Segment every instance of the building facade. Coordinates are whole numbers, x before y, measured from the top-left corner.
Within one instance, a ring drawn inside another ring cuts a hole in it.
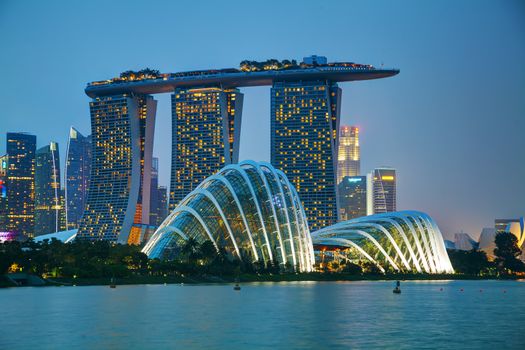
[[[508,226],[513,223],[519,223],[519,219],[495,219],[495,223],[494,227],[497,234],[497,232],[506,231]]]
[[[310,225],[313,230],[337,223],[336,175],[337,145],[340,111],[341,90],[336,84],[325,81],[296,81],[292,82],[275,82],[271,90],[271,164],[284,172],[297,190],[302,201]]]
[[[35,166],[36,136],[24,133],[7,133],[7,183],[7,231],[13,232],[19,235],[23,235],[29,237],[34,237],[35,195]]]
[[[372,203],[371,194],[368,184],[369,177],[365,176],[345,176],[338,186],[339,200],[339,213],[340,211],[339,221],[344,221],[364,216],[371,214],[371,201]]]
[[[127,243],[133,224],[149,224],[149,212],[153,139],[156,108],[157,102],[151,96],[122,94],[113,96],[97,97],[90,104],[93,148],[91,174],[85,211],[81,219],[77,239],[97,240],[101,239],[123,243]]]
[[[35,230],[34,235],[37,236],[60,231],[64,229],[64,215],[63,198],[61,189],[60,160],[58,143],[54,142],[50,142],[50,144],[41,148],[36,151],[35,186]]]
[[[87,192],[89,184],[90,169],[91,163],[91,136],[84,136],[73,127],[70,128],[67,150],[65,169],[65,186],[66,220],[68,229],[72,229],[77,228],[84,211],[87,198]]]
[[[150,225],[155,226],[159,226],[162,222],[167,216],[168,205],[167,200],[167,188],[164,186],[159,186],[158,175],[159,166],[158,162],[158,158],[154,157],[152,163],[151,186],[151,193],[150,216]]]
[[[0,232],[7,232],[7,200],[7,163],[8,159],[7,155],[2,155],[4,156],[0,156]]]
[[[206,178],[220,170],[223,166],[238,162],[240,133],[241,128],[243,96],[237,89],[227,89],[213,88],[177,89],[172,96],[172,156],[170,190],[170,202],[169,206],[171,210],[188,194]]]
[[[377,168],[372,171],[373,189],[373,213],[376,214],[391,212],[395,212],[397,207],[396,180],[396,173],[395,169],[389,168]]]
[[[337,175],[337,184],[340,184],[346,176],[360,176],[360,156],[359,133],[359,129],[354,126],[343,126],[340,128],[338,152]]]

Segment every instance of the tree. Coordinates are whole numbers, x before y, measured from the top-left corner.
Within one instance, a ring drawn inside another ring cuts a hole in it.
[[[453,267],[456,272],[468,274],[478,275],[491,267],[491,263],[488,261],[486,253],[483,251],[473,249],[469,251],[457,250],[449,250],[448,253],[450,259]]]
[[[216,258],[217,258],[218,253],[212,241],[208,240],[207,240],[200,245],[199,249],[200,257],[204,260],[205,264],[209,264]]]
[[[496,247],[494,250],[495,257],[495,262],[497,266],[500,271],[505,273],[510,272],[521,272],[525,271],[525,264],[518,258],[521,254],[521,250],[518,246],[518,241],[515,235],[509,232],[502,232],[497,233],[495,240]]]
[[[358,275],[362,273],[363,271],[361,267],[361,266],[358,265],[351,262],[347,261],[342,269],[342,272],[345,273]]]
[[[186,256],[188,263],[195,263],[198,257],[199,253],[199,247],[200,247],[199,243],[194,237],[190,237],[185,243],[181,249],[182,254]]]

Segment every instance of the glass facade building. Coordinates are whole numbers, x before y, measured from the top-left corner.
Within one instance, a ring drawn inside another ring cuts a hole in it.
[[[389,168],[378,168],[373,170],[372,174],[373,184],[373,211],[375,214],[391,212],[396,212],[396,203],[397,199],[396,192],[396,173],[395,169]]]
[[[181,200],[205,179],[219,170],[226,165],[238,162],[240,133],[241,128],[243,96],[237,89],[225,89],[210,87],[212,88],[184,89],[177,89],[172,96],[172,155],[170,193],[170,210],[174,208]]]
[[[29,237],[34,237],[35,193],[35,166],[36,136],[24,133],[7,133],[7,185],[7,231],[13,232],[19,235],[23,235]]]
[[[7,163],[8,159],[7,155],[2,155],[4,156],[0,156],[0,232],[7,232],[7,222],[8,224],[7,217]]]
[[[167,188],[163,186],[159,186],[158,175],[159,167],[158,162],[158,158],[153,158],[152,166],[151,181],[151,193],[150,216],[150,225],[155,226],[159,226],[162,222],[167,216],[168,205],[167,202]]]
[[[360,176],[360,156],[359,133],[359,129],[354,126],[343,126],[340,128],[338,152],[337,173],[337,184],[340,184],[346,176]]]
[[[271,90],[271,164],[284,172],[296,188],[302,201],[308,219],[312,229],[317,229],[337,223],[336,177],[337,144],[340,110],[341,90],[336,84],[325,81],[296,81],[292,82],[275,82]]]
[[[312,233],[313,244],[318,248],[329,247],[337,247],[348,261],[357,264],[364,261],[375,264],[381,271],[440,273],[453,273],[454,271],[447,253],[442,235],[436,223],[425,213],[414,211],[402,211],[364,217],[342,222],[335,225]]]
[[[340,221],[344,221],[368,215],[369,211],[369,200],[368,181],[367,176],[347,176],[342,179],[338,186],[339,198]]]
[[[213,176],[209,177],[183,199],[171,213],[148,242],[143,250],[150,258],[175,259],[180,253],[185,241],[192,237],[201,243],[208,240],[212,242],[217,250],[224,249],[229,256],[245,261],[267,263],[271,261],[277,262],[282,266],[289,266],[298,271],[312,271],[314,258],[311,240],[303,208],[296,191],[283,173],[267,163],[258,163],[250,161],[244,161],[239,164],[228,165]]]
[[[35,230],[34,235],[37,236],[60,231],[64,229],[64,215],[63,198],[61,188],[60,161],[58,143],[50,142],[50,144],[41,148],[36,151],[35,186]]]
[[[151,96],[122,94],[113,96],[97,97],[90,104],[92,135],[92,159],[90,180],[85,211],[80,221],[77,238],[92,240],[103,239],[127,244],[133,224],[149,224],[149,212],[153,139],[156,108],[157,102]]]
[[[87,193],[89,182],[91,159],[91,136],[84,136],[74,128],[72,126],[70,129],[67,149],[65,169],[65,195],[67,228],[72,229],[77,228],[84,211],[87,198]]]

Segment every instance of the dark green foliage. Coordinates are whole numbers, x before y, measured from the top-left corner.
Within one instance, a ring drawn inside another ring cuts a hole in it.
[[[16,264],[25,272],[56,277],[101,277],[108,276],[123,277],[148,268],[148,259],[146,255],[140,252],[140,246],[113,244],[103,241],[92,242],[80,241],[66,244],[54,239],[50,241],[46,240],[39,244],[31,240],[23,243],[17,242],[6,242],[0,246],[0,273],[6,273],[11,264]]]
[[[448,254],[455,272],[460,273],[475,275],[479,275],[483,273],[488,273],[492,265],[488,260],[485,252],[474,249],[469,251],[457,250],[448,250]]]
[[[496,267],[497,266],[499,273],[525,272],[525,265],[519,258],[521,253],[516,236],[509,232],[502,232],[497,233],[495,240],[496,247],[494,250]]]
[[[357,275],[362,274],[363,271],[362,267],[358,265],[347,261],[343,266],[342,270],[341,272],[349,274],[353,274]]]

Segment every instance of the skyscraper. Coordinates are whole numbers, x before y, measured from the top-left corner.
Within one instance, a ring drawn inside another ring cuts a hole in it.
[[[189,193],[206,178],[213,174],[226,165],[238,162],[243,96],[237,89],[225,89],[210,87],[212,88],[182,89],[176,89],[172,97],[172,155],[170,193],[170,211]]]
[[[339,220],[344,221],[372,214],[370,205],[371,201],[371,195],[368,184],[369,177],[365,176],[345,176],[338,186],[339,198],[339,209],[340,213]]]
[[[60,164],[58,143],[52,141],[50,144],[39,149],[36,152],[35,185],[35,236],[57,232],[63,229],[62,225],[63,209],[63,200],[61,191],[60,176]]]
[[[0,232],[6,232],[7,230],[7,184],[6,186],[7,180],[7,163],[8,159],[7,154],[0,157]]]
[[[7,179],[8,230],[14,232],[19,235],[24,235],[30,237],[34,236],[35,195],[35,164],[36,136],[23,133],[7,133],[7,143],[6,147],[8,160]]]
[[[85,137],[72,126],[70,129],[67,149],[65,171],[65,191],[66,213],[67,228],[70,229],[78,228],[79,221],[83,214],[87,198],[87,192],[89,183],[91,156],[91,136]]]
[[[299,64],[294,60],[243,61],[238,68],[231,68],[169,73],[162,73],[148,68],[137,71],[127,71],[114,78],[89,83],[84,92],[92,98],[91,109],[93,140],[93,162],[91,184],[95,189],[89,190],[85,213],[80,225],[78,237],[82,238],[127,241],[129,227],[141,227],[141,232],[133,232],[133,243],[142,240],[144,227],[149,230],[151,183],[149,178],[151,159],[150,141],[153,137],[154,109],[149,94],[172,93],[172,157],[170,187],[170,205],[171,209],[204,179],[225,165],[238,162],[243,95],[236,88],[244,86],[273,86],[272,113],[272,160],[277,167],[285,161],[291,164],[284,169],[301,189],[301,194],[314,228],[334,223],[337,217],[336,184],[337,139],[338,135],[341,91],[335,82],[377,79],[393,76],[400,72],[396,69],[378,69],[370,65],[351,62],[328,62],[326,57],[310,56]],[[295,139],[287,138],[289,122],[299,129],[293,131]],[[133,211],[134,219],[129,217]]]
[[[354,126],[342,126],[340,129],[338,153],[338,161],[337,168],[338,178],[337,182],[338,184],[342,182],[344,177],[349,176],[360,176],[360,157],[359,134],[359,129]]]
[[[306,215],[312,231],[337,223],[336,182],[336,164],[337,154],[336,143],[339,124],[341,91],[337,84],[322,79],[322,81],[290,81],[274,82],[271,92],[271,164],[283,171],[296,188],[303,203]]]
[[[151,187],[151,194],[150,217],[150,225],[159,226],[162,222],[167,216],[167,187],[159,186],[158,177],[158,158],[154,157],[152,164]]]
[[[126,244],[133,224],[149,224],[150,180],[150,173],[152,158],[155,115],[157,102],[150,96],[121,94],[112,96],[96,97],[90,104],[92,130],[93,158],[86,207],[80,222],[77,238],[94,240],[102,239]]]
[[[395,169],[389,168],[377,168],[372,171],[373,187],[373,198],[374,214],[390,212],[396,211],[396,173]]]

